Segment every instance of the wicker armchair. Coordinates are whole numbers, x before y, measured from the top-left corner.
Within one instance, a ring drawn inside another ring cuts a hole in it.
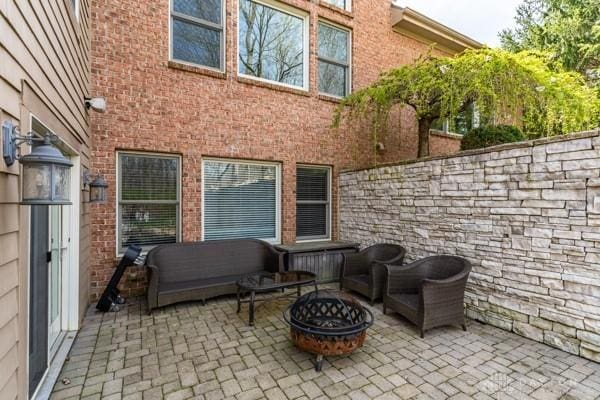
[[[436,327],[454,324],[461,325],[466,332],[466,326],[464,314],[464,294],[467,281],[471,268],[470,262],[465,259],[455,256],[440,255],[425,258],[404,266],[386,265],[387,271],[387,285],[383,303],[383,309],[384,315],[388,308],[401,314],[418,326],[422,339],[426,330]]]
[[[377,299],[382,297],[385,284],[385,264],[401,265],[406,252],[404,248],[398,245],[390,244],[378,244],[366,248],[358,253],[350,253],[344,255],[344,262],[342,270],[342,275],[340,279],[340,289],[347,289],[352,290],[367,296],[370,300],[371,304]]]

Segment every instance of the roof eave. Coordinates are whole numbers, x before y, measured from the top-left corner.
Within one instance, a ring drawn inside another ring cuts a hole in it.
[[[410,8],[392,5],[391,19],[392,27],[396,31],[412,38],[428,44],[435,44],[437,48],[447,53],[456,54],[468,49],[477,49],[485,46],[481,43],[434,20]]]

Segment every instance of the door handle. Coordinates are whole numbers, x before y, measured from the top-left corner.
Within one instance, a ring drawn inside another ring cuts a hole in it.
[[[47,252],[46,253],[46,262],[49,263],[52,261],[52,253],[53,252],[49,251]]]

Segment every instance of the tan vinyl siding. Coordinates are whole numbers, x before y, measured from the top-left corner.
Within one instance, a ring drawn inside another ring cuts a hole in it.
[[[29,130],[30,116],[34,115],[57,134],[66,143],[79,153],[82,169],[88,168],[90,155],[89,114],[84,105],[83,98],[90,95],[90,55],[89,16],[90,0],[80,0],[78,21],[71,12],[69,0],[36,1],[14,0],[0,0],[0,123],[8,119],[19,126],[24,133]],[[0,399],[27,398],[27,366],[28,260],[28,208],[18,205],[19,163],[8,168],[0,158],[0,372]],[[89,229],[89,205],[81,204],[79,275],[80,318],[85,311],[88,297],[90,236]]]

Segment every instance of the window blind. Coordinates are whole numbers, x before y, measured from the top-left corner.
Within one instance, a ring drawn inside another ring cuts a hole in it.
[[[278,206],[277,202],[278,172],[276,165],[242,163],[207,160],[203,165],[204,199],[203,221],[204,225],[204,240],[211,240],[233,238],[256,238],[275,242],[278,238],[277,220]]]
[[[179,223],[179,157],[119,153],[119,241],[121,250],[132,243],[147,249],[159,244],[172,243],[178,241]]]
[[[298,167],[296,177],[297,188],[296,193],[297,198],[296,203],[296,235],[298,239],[325,238],[329,237],[329,217],[330,211],[329,190],[329,168],[317,167]]]

